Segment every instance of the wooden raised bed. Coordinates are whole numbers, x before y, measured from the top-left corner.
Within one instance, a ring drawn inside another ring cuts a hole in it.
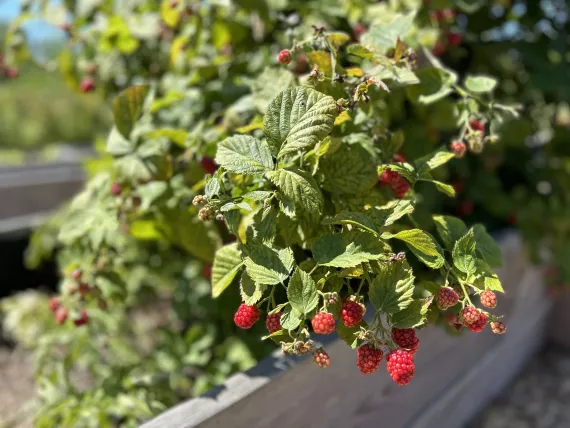
[[[514,233],[505,233],[500,240],[506,267],[497,271],[508,294],[500,300],[501,312],[506,314],[507,335],[494,336],[489,329],[479,334],[465,334],[458,338],[448,336],[441,328],[430,328],[419,332],[421,343],[420,350],[416,356],[416,374],[409,386],[402,388],[393,384],[383,367],[373,376],[361,376],[355,365],[355,351],[348,348],[344,342],[334,338],[327,339],[326,348],[331,358],[331,366],[324,370],[316,368],[309,358],[285,357],[278,351],[247,372],[234,375],[223,384],[204,395],[176,406],[143,425],[144,428],[230,427],[234,428],[299,427],[366,427],[383,426],[393,428],[446,428],[461,427],[505,387],[541,345],[546,321],[551,304],[543,290],[541,272],[527,262],[520,238]]]

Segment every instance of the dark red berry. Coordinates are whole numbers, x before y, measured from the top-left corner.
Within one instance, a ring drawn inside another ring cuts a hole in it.
[[[444,55],[446,51],[446,47],[445,46],[441,41],[437,41],[437,42],[433,49],[432,48],[432,53],[436,56],[442,56]]]
[[[479,319],[473,323],[467,325],[468,329],[473,332],[477,333],[482,332],[485,327],[487,323],[487,316],[483,313],[481,313]]]
[[[471,120],[469,123],[470,127],[472,130],[481,132],[483,135],[485,132],[485,127],[484,123],[478,120]]]
[[[335,329],[335,321],[333,315],[329,313],[325,312],[319,312],[312,318],[311,323],[314,331],[318,334],[331,334]]]
[[[359,303],[349,300],[345,300],[342,305],[341,310],[341,318],[345,326],[349,327],[353,327],[357,325],[362,320],[363,314],[363,307]]]
[[[89,77],[84,77],[80,84],[80,88],[81,92],[85,93],[89,93],[94,91],[95,89],[95,82],[93,78]]]
[[[480,318],[482,314],[478,309],[473,306],[467,306],[461,310],[460,313],[460,320],[465,324],[472,324],[478,321]]]
[[[393,160],[396,162],[401,163],[405,163],[406,161],[406,159],[403,154],[397,153],[395,155],[394,153]]]
[[[281,330],[282,327],[280,322],[281,314],[280,312],[272,314],[269,314],[266,319],[266,326],[269,332],[269,333],[273,333],[277,331]]]
[[[392,379],[396,384],[404,386],[409,383],[415,372],[415,367],[412,353],[399,349],[394,351],[387,356],[387,369]]]
[[[89,294],[91,290],[90,286],[88,284],[84,283],[80,283],[79,286],[78,290],[80,295],[83,296],[85,296]]]
[[[290,63],[292,58],[291,55],[290,51],[288,49],[284,49],[280,51],[277,58],[279,63],[285,65],[289,64]]]
[[[462,201],[461,201],[458,207],[458,214],[460,217],[464,217],[469,215],[473,212],[474,208],[474,203],[470,200],[464,200]]]
[[[56,310],[55,315],[55,319],[57,324],[62,325],[67,320],[68,314],[68,310],[62,307],[60,307]]]
[[[395,197],[398,198],[402,198],[408,193],[410,189],[410,185],[406,179],[400,176],[396,181],[392,183],[392,191]]]
[[[461,44],[462,42],[462,35],[458,33],[450,32],[447,36],[448,44],[451,46],[457,46]]]
[[[217,167],[213,159],[209,157],[204,156],[201,160],[201,165],[204,170],[207,174],[213,174],[217,171]]]
[[[80,317],[77,319],[73,320],[75,326],[79,327],[80,326],[87,324],[89,319],[87,311],[84,309],[83,309],[80,314]]]
[[[119,183],[115,182],[113,182],[110,190],[111,194],[115,196],[119,196],[121,194],[122,190],[121,186]]]
[[[493,333],[496,334],[504,334],[506,331],[506,327],[504,323],[499,321],[497,322],[491,322],[490,325]]]
[[[465,187],[465,186],[464,182],[458,179],[452,183],[452,187],[454,188],[456,194],[460,194],[464,191]]]
[[[397,346],[408,351],[414,355],[417,351],[420,342],[416,335],[416,331],[412,328],[407,328],[403,329],[393,328],[391,333],[392,339]]]
[[[390,184],[396,179],[399,177],[399,174],[392,171],[388,169],[388,170],[383,171],[381,175],[380,176],[380,180],[381,184]]]
[[[58,297],[52,297],[49,302],[49,307],[51,312],[55,314],[55,313],[61,306],[60,302]]]
[[[497,298],[495,293],[489,290],[487,290],[482,292],[480,296],[480,300],[482,305],[488,308],[495,308],[497,304]]]
[[[255,305],[251,305],[241,304],[236,312],[234,316],[234,321],[237,326],[243,329],[248,329],[252,327],[260,318],[260,314],[258,309]]]
[[[459,296],[452,288],[448,287],[442,287],[438,292],[436,299],[439,308],[443,310],[447,309],[457,304],[459,300]]]
[[[383,355],[382,349],[377,349],[368,344],[364,344],[357,349],[357,366],[362,374],[371,374],[375,372],[378,368],[381,362]]]
[[[518,221],[518,218],[516,214],[509,214],[507,218],[507,222],[512,225],[516,225]]]
[[[456,158],[462,158],[464,155],[466,151],[466,144],[461,141],[453,141],[450,145],[450,150],[454,153]]]
[[[327,352],[321,347],[319,348],[313,352],[312,358],[314,363],[319,367],[324,368],[328,367],[330,364],[330,358]]]
[[[206,278],[211,278],[212,269],[211,265],[204,265],[202,269],[202,275]]]
[[[359,40],[361,36],[366,30],[367,29],[365,25],[361,23],[359,23],[355,25],[353,29],[353,33],[356,39]]]

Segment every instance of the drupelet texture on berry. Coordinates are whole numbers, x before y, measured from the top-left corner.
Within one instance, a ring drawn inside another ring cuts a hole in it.
[[[349,327],[353,327],[357,325],[362,319],[363,315],[363,309],[361,305],[356,302],[349,300],[345,300],[342,305],[341,312],[341,318],[345,326]]]
[[[484,330],[485,327],[487,323],[487,316],[483,313],[481,313],[479,319],[475,322],[467,325],[468,329],[473,332],[478,333]]]
[[[506,327],[504,323],[499,321],[495,322],[491,322],[490,325],[493,333],[496,334],[504,334],[506,331]]]
[[[452,288],[448,287],[442,287],[438,292],[436,299],[439,308],[443,310],[447,309],[457,304],[459,300],[459,296]]]
[[[410,189],[410,185],[406,179],[401,176],[399,176],[396,180],[392,182],[392,191],[394,195],[398,198],[402,198],[407,194]]]
[[[258,308],[254,305],[247,305],[244,303],[239,306],[239,307],[234,316],[234,321],[237,326],[243,329],[248,329],[252,327],[260,318],[260,314]]]
[[[288,49],[284,49],[280,51],[278,55],[278,62],[281,64],[286,65],[290,63],[292,58],[291,55],[290,51]]]
[[[335,329],[335,321],[333,315],[329,313],[325,312],[319,312],[312,318],[311,323],[314,331],[318,334],[331,334]]]
[[[280,321],[281,313],[279,312],[280,313],[269,314],[266,319],[266,326],[269,332],[272,333],[281,330],[281,325]]]
[[[330,358],[327,352],[321,347],[320,347],[313,352],[312,357],[313,361],[318,367],[325,368],[329,366],[330,364]]]
[[[364,344],[357,349],[357,366],[362,374],[371,374],[377,370],[381,362],[383,355],[382,349],[377,349],[368,344]]]
[[[412,354],[416,354],[420,342],[416,335],[415,329],[411,328],[400,329],[396,328],[392,328],[391,336],[393,341],[397,345],[401,348],[407,350]]]
[[[465,144],[461,141],[453,141],[450,145],[450,150],[454,153],[456,158],[462,158],[465,154],[467,148]]]
[[[403,350],[399,349],[394,351],[387,356],[387,369],[393,381],[399,385],[405,386],[409,383],[415,372],[415,367],[412,354]]]
[[[460,317],[461,321],[465,324],[472,324],[478,321],[481,316],[481,312],[476,308],[473,306],[467,306],[461,310],[460,313]]]
[[[482,305],[488,308],[495,308],[497,304],[497,298],[495,293],[489,290],[486,290],[481,293],[480,297],[480,301]]]

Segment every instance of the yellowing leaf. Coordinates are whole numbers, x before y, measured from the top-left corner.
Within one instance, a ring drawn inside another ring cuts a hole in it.
[[[163,0],[161,6],[160,12],[162,20],[170,27],[176,27],[180,20],[182,11],[180,5],[184,2],[176,2],[176,7],[171,7],[174,3],[170,0]]]
[[[345,109],[335,120],[334,125],[337,126],[342,124],[353,120],[349,113]]]
[[[117,98],[113,101],[113,111],[116,127],[124,137],[128,139],[130,137],[130,133],[136,122],[141,116],[145,99],[149,92],[149,85],[140,85],[131,87],[121,92]]]
[[[307,54],[308,59],[312,66],[316,66],[320,72],[326,73],[324,75],[331,76],[332,74],[332,66],[330,54],[324,51],[312,51]]]

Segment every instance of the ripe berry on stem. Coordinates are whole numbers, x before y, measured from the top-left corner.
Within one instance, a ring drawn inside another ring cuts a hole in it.
[[[248,329],[252,327],[260,318],[260,314],[258,308],[254,305],[247,305],[244,303],[239,306],[239,307],[234,316],[234,323],[239,327],[243,329]]]
[[[51,312],[54,313],[61,307],[61,305],[58,297],[52,297],[49,302],[49,307]]]
[[[462,40],[462,35],[458,33],[452,32],[451,32],[447,34],[448,44],[451,46],[457,46],[461,44]]]
[[[331,334],[335,329],[335,321],[333,315],[329,313],[325,312],[319,312],[311,319],[311,324],[315,333],[320,334]]]
[[[83,309],[80,314],[80,317],[77,319],[73,320],[75,326],[79,327],[80,326],[87,324],[89,319],[87,311],[84,309]]]
[[[387,355],[387,369],[392,379],[396,384],[404,386],[409,383],[415,372],[415,367],[412,353],[399,349]]]
[[[456,158],[461,158],[463,157],[465,153],[467,148],[465,144],[461,141],[453,141],[450,145],[450,150],[454,153]]]
[[[469,125],[472,130],[481,132],[483,135],[485,132],[485,127],[484,123],[478,120],[471,120],[469,123]]]
[[[63,307],[60,307],[56,310],[55,315],[56,324],[61,325],[67,320],[68,314],[68,310]]]
[[[342,305],[341,310],[341,318],[345,326],[349,327],[353,327],[357,325],[362,320],[363,314],[363,309],[361,305],[356,302],[349,300],[345,300]]]
[[[313,352],[312,358],[314,363],[319,367],[324,368],[328,367],[330,364],[330,358],[327,352],[321,347],[319,348]]]
[[[392,328],[391,336],[393,341],[397,345],[401,348],[409,351],[412,355],[416,353],[418,349],[420,341],[417,337],[414,328],[397,329],[399,328]]]
[[[281,314],[280,312],[272,314],[269,314],[266,319],[266,326],[269,332],[269,333],[273,333],[277,331],[281,330],[282,327],[280,321]]]
[[[382,349],[377,349],[369,344],[364,344],[357,349],[357,366],[362,374],[371,374],[375,372],[378,368],[381,362],[383,355]]]
[[[401,176],[399,176],[399,177],[396,181],[392,183],[392,191],[395,197],[399,198],[403,198],[408,192],[410,189],[410,185],[407,181],[406,179]]]
[[[493,333],[496,334],[504,334],[506,331],[506,327],[504,323],[499,321],[495,322],[491,322],[490,325]]]
[[[469,325],[467,324],[472,324],[478,321],[480,318],[482,314],[478,309],[473,306],[467,306],[461,310],[460,313],[460,318],[463,323]]]
[[[438,292],[436,299],[438,305],[440,309],[444,310],[456,305],[459,301],[459,297],[457,293],[452,288],[448,287],[442,287]]]
[[[280,51],[277,58],[279,63],[285,65],[289,64],[290,63],[292,58],[291,55],[290,51],[288,49],[284,49]]]
[[[479,319],[473,323],[467,325],[468,329],[473,332],[477,333],[482,332],[485,327],[487,323],[487,316],[483,313],[481,313]]]
[[[89,77],[84,77],[80,84],[80,88],[81,92],[85,93],[89,93],[94,91],[95,89],[95,82],[93,78]]]
[[[497,298],[495,293],[489,290],[485,290],[487,291],[482,292],[480,296],[480,300],[482,305],[488,308],[495,308],[497,304]]]
[[[213,159],[209,157],[205,156],[201,158],[201,165],[205,172],[209,174],[213,174],[217,171],[217,167]]]
[[[110,190],[111,194],[115,196],[119,196],[120,195],[122,191],[121,186],[119,183],[115,182],[113,182]]]

